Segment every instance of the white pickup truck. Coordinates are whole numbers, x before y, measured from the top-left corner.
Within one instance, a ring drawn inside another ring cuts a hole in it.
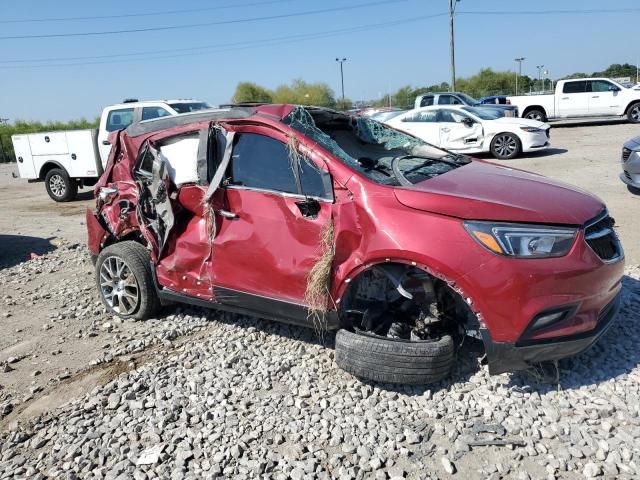
[[[149,101],[126,100],[124,103],[108,106],[102,112],[98,129],[59,131],[12,135],[12,140],[18,165],[19,177],[31,182],[44,181],[49,197],[58,202],[70,201],[75,198],[79,187],[94,185],[101,174],[107,161],[111,147],[107,139],[110,132],[128,127],[131,123],[210,108],[205,102],[193,100],[171,100]]]
[[[511,104],[517,106],[522,117],[544,122],[548,120],[577,118],[600,117],[627,117],[630,123],[640,123],[640,90],[625,87],[611,79],[603,78],[578,78],[580,79],[561,80],[557,82],[555,92],[551,94],[516,96],[508,97]]]

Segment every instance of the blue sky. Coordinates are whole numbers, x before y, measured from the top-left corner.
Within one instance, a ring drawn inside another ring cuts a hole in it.
[[[57,120],[97,116],[103,107],[129,97],[143,99],[166,98],[198,98],[214,104],[228,102],[238,81],[252,81],[271,88],[296,78],[327,83],[339,94],[340,79],[336,56],[345,57],[345,91],[352,100],[373,99],[404,85],[427,85],[449,79],[448,18],[442,15],[404,23],[414,17],[446,13],[448,0],[405,0],[377,5],[304,16],[191,28],[112,35],[52,38],[0,39],[0,117],[12,119]],[[456,17],[456,75],[468,76],[487,66],[499,70],[515,70],[514,57],[524,56],[523,74],[537,76],[535,65],[544,64],[553,78],[577,71],[591,72],[615,63],[636,63],[640,53],[636,27],[640,12],[558,15],[479,15],[461,14]],[[372,3],[377,0],[184,0],[180,2],[161,0],[91,2],[76,0],[1,0],[0,37],[131,29],[244,19]],[[638,1],[557,0],[460,0],[457,11],[577,10],[639,8]],[[56,61],[66,65],[54,66],[40,59],[118,55],[161,50],[170,52],[144,56]],[[118,15],[133,14],[122,18],[26,23],[3,23],[10,20]],[[134,14],[199,8],[207,11],[145,16]],[[398,21],[404,22],[328,36],[328,33],[367,25],[388,24]],[[311,33],[324,34],[319,38],[300,38]],[[208,50],[174,51],[209,46]],[[18,65],[30,68],[5,68]],[[266,40],[285,37],[277,42]]]

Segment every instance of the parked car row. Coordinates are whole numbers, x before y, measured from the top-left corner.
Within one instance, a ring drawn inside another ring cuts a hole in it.
[[[503,116],[512,117],[517,117],[519,112],[517,106],[511,105],[508,101],[498,103],[486,101],[488,97],[482,97],[486,100],[478,100],[462,92],[444,92],[440,93],[429,93],[416,96],[414,108],[418,108],[436,105],[455,105],[478,106],[495,109]]]

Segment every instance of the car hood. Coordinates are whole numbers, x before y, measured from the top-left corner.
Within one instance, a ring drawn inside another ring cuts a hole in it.
[[[513,110],[517,109],[517,106],[508,104],[485,104],[477,102],[471,106],[477,107],[490,108],[506,110]]]
[[[605,207],[601,200],[594,196],[569,185],[529,172],[495,165],[484,161],[475,160],[468,164],[431,179],[421,182],[409,187],[396,187],[393,192],[400,203],[411,208],[465,219],[581,225],[598,215]]]
[[[516,126],[531,127],[536,128],[545,129],[550,127],[546,124],[539,121],[522,118],[514,117],[501,117],[492,121],[502,124],[507,124]]]

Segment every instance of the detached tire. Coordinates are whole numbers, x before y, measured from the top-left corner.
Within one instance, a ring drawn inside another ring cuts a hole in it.
[[[151,270],[152,266],[148,250],[138,243],[131,241],[125,241],[108,246],[99,254],[96,264],[96,281],[102,302],[110,312],[124,318],[131,318],[142,320],[150,318],[158,312],[160,304],[155,287]]]
[[[391,339],[365,333],[356,333],[345,330],[339,330],[336,336],[335,347],[335,355],[337,366],[357,377],[383,383],[420,385],[438,382],[449,375],[455,359],[454,344],[452,337],[448,335],[442,336],[439,340],[427,341],[408,341]]]
[[[78,185],[76,181],[70,178],[64,169],[55,168],[46,173],[45,180],[45,184],[47,192],[52,199],[57,202],[65,202],[70,201],[76,198],[78,191]]]

